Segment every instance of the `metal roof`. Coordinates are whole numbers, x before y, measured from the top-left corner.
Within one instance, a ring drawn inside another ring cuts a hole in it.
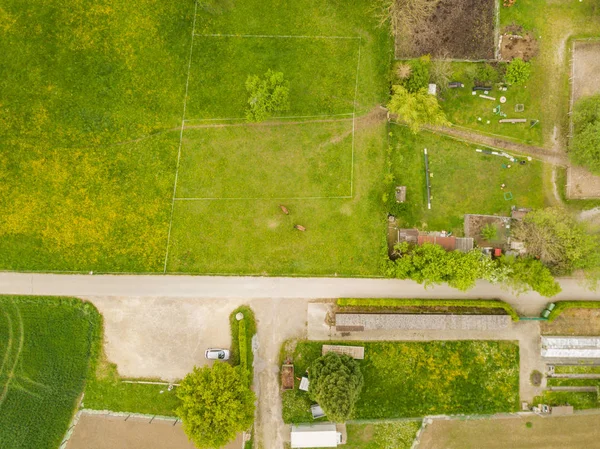
[[[542,357],[551,358],[600,358],[600,337],[575,337],[545,336],[541,338],[541,353]]]
[[[306,448],[329,447],[337,447],[339,442],[340,437],[335,424],[331,423],[315,423],[317,424],[303,425],[292,425],[291,432],[291,448]]]

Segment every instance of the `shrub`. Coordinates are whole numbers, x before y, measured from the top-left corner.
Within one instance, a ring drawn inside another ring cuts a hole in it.
[[[533,370],[530,376],[530,383],[534,386],[540,386],[542,381],[543,376],[541,372],[537,370]]]
[[[239,365],[245,368],[251,383],[253,375],[253,353],[251,348],[252,338],[256,333],[256,323],[253,311],[250,307],[244,305],[237,308],[230,315],[230,321],[231,337],[232,343],[231,348],[230,363],[233,365]],[[241,313],[245,316],[240,322],[235,317],[237,313]]]
[[[496,68],[491,65],[486,63],[487,64],[480,65],[477,72],[476,77],[477,80],[482,83],[494,83],[498,82],[499,78],[499,74]]]
[[[312,363],[310,373],[309,396],[320,405],[330,421],[339,422],[344,422],[351,416],[355,404],[359,397],[363,384],[363,376],[357,361],[346,355],[341,355],[331,352],[317,359]]]
[[[410,75],[402,84],[408,92],[415,93],[428,86],[430,77],[429,66],[429,57],[424,57],[410,61]]]
[[[400,85],[392,86],[393,94],[387,106],[390,111],[395,114],[406,123],[413,133],[417,133],[423,125],[449,126],[450,124],[439,104],[437,98],[433,95],[428,94],[426,89],[421,89],[413,94],[404,87]]]
[[[508,65],[506,71],[506,81],[511,84],[520,85],[526,82],[529,78],[531,74],[531,68],[530,63],[524,61],[520,58],[514,58]]]
[[[240,365],[243,371],[248,371],[248,355],[247,357],[248,349],[248,344],[246,330],[246,323],[245,318],[239,321],[239,327],[238,331],[239,345]]]
[[[269,69],[262,79],[256,75],[249,76],[246,81],[246,88],[249,94],[248,103],[249,106],[246,112],[246,120],[253,122],[259,122],[264,120],[270,116],[273,112],[281,112],[289,110],[289,83],[285,81],[283,73],[279,72],[275,72]]]
[[[481,232],[481,236],[487,241],[491,241],[497,238],[497,227],[490,223],[486,225],[485,225]]]

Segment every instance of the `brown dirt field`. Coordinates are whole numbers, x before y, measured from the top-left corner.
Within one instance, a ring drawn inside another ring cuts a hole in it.
[[[600,309],[567,309],[552,322],[542,322],[540,327],[542,335],[559,335],[582,336],[591,336],[600,335]]]
[[[501,419],[494,419],[463,421],[453,420],[436,420],[426,428],[422,435],[419,449],[569,449],[596,448],[600,447],[600,415],[577,415],[573,416],[543,418],[538,416],[516,417]],[[530,429],[525,426],[527,422],[534,424]]]
[[[443,56],[454,59],[467,59],[471,60],[484,59],[493,59],[495,55],[495,0],[440,0],[435,11],[425,22],[422,26],[416,28],[408,39],[396,35],[396,58],[410,58],[428,54],[435,58]]]
[[[504,223],[506,217],[498,217],[478,215],[469,215],[467,225],[465,229],[465,237],[473,237],[478,247],[487,247],[491,246],[504,248],[506,245],[508,234],[506,227]],[[496,228],[497,233],[496,238],[491,241],[484,239],[481,234],[484,227],[489,224],[494,225]]]
[[[600,93],[600,42],[588,41],[579,41],[574,43],[573,66],[574,77],[573,84],[573,98],[575,102],[582,97]]]
[[[572,166],[568,168],[567,193],[567,197],[570,199],[600,198],[600,176],[594,175],[584,168],[576,166]]]
[[[189,441],[182,428],[180,422],[173,426],[173,421],[155,420],[149,425],[149,419],[130,418],[126,421],[121,417],[82,414],[72,436],[65,449],[196,449],[194,444]],[[228,444],[224,449],[242,449],[242,438],[240,434],[235,442]]]
[[[518,34],[506,33],[501,36],[500,51],[500,59],[504,61],[511,61],[515,58],[520,58],[528,62],[532,57],[536,55],[538,50],[538,44],[534,37],[529,33],[522,35]]]

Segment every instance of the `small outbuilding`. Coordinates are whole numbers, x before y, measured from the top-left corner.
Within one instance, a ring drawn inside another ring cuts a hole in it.
[[[317,423],[313,424],[291,425],[291,448],[334,448],[345,442],[343,438],[343,432],[339,430],[335,423]]]
[[[396,202],[399,203],[404,203],[406,200],[406,193],[407,187],[405,186],[397,186],[395,190],[395,194]]]

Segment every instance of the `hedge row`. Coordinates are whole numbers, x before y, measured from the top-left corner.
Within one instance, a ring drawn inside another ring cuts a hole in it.
[[[600,308],[600,301],[561,301],[557,302],[555,308],[553,309],[548,317],[548,321],[551,322],[555,320],[562,312],[568,309],[576,308],[585,309],[593,309]]]
[[[519,321],[519,316],[515,310],[508,304],[499,300],[486,300],[482,299],[474,300],[433,299],[409,299],[387,298],[369,298],[365,299],[349,298],[341,298],[337,300],[337,305],[341,307],[371,307],[394,308],[417,307],[465,307],[502,309],[510,316],[513,321]]]
[[[248,359],[247,352],[248,354],[246,327],[246,320],[244,317],[239,323],[239,327],[238,331],[239,341],[238,340],[239,345],[240,365],[245,372],[248,368]]]
[[[251,308],[247,306],[241,306],[230,313],[230,321],[231,337],[232,341],[230,363],[235,366],[240,365],[242,369],[248,372],[250,381],[252,381],[253,375],[253,354],[251,347],[252,338],[256,333],[256,323],[254,314]],[[241,313],[245,316],[242,320],[238,321],[235,317],[237,313]]]

